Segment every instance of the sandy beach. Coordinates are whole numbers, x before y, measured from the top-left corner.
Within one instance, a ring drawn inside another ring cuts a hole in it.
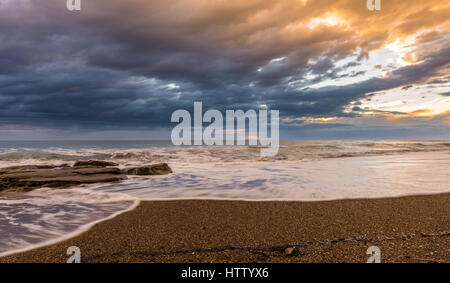
[[[66,249],[72,245],[81,248],[82,262],[286,262],[366,262],[369,256],[365,254],[369,246],[378,246],[381,250],[381,262],[450,262],[450,194],[380,199],[324,201],[320,202],[254,202],[199,200],[161,201],[143,202],[134,210],[96,225],[86,233],[57,244],[1,258],[0,262],[67,262]]]

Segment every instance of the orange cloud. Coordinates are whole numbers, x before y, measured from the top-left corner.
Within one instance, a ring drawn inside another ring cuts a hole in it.
[[[330,48],[330,42],[335,42],[335,52],[355,50],[359,46],[362,52],[369,52],[397,39],[403,39],[424,30],[447,29],[449,24],[450,2],[446,0],[412,1],[396,0],[383,1],[381,11],[374,12],[367,9],[365,0],[316,0],[312,1],[284,0],[271,1],[261,0],[169,0],[131,0],[127,1],[117,0],[101,0],[91,4],[86,12],[87,18],[97,20],[109,14],[121,14],[121,20],[109,19],[112,25],[119,24],[128,31],[130,36],[146,36],[149,32],[141,29],[142,26],[155,27],[171,36],[176,32],[180,39],[196,47],[217,45],[219,49],[243,53],[249,56],[259,56],[272,53],[273,59],[289,53],[304,53],[300,49],[318,48],[320,52]],[[247,52],[247,48],[251,48],[251,52]],[[427,40],[424,36],[420,40]]]

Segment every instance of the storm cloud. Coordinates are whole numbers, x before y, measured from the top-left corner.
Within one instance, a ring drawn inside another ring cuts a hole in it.
[[[227,109],[278,109],[282,119],[305,117],[359,117],[363,111],[348,111],[349,106],[373,93],[433,81],[440,81],[449,74],[450,42],[448,34],[450,7],[447,1],[386,1],[380,14],[368,11],[364,1],[346,1],[250,0],[246,1],[214,0],[151,0],[98,0],[82,1],[82,11],[69,12],[63,0],[0,0],[0,133],[7,134],[9,129],[24,128],[43,128],[52,130],[93,131],[151,130],[170,127],[170,114],[177,109],[192,109],[194,101],[203,101],[204,108]],[[393,66],[382,76],[370,76],[369,69],[380,69],[367,64],[371,54],[396,40],[406,40],[411,35],[415,37],[409,49],[402,54],[409,64]],[[307,125],[321,130],[325,128],[341,128],[341,126]],[[334,84],[334,80],[349,80],[344,84]],[[286,125],[286,130],[295,131],[293,125]]]

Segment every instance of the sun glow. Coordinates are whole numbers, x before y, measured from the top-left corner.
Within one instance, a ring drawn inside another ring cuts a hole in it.
[[[336,25],[348,26],[348,23],[344,20],[336,15],[334,14],[329,13],[325,14],[325,17],[320,18],[316,18],[312,20],[311,21],[308,25],[309,29],[314,29],[318,26],[322,25],[329,26],[338,26]]]
[[[298,118],[287,118],[283,119],[283,122],[290,123],[297,121],[298,122],[302,122],[306,124],[323,123],[331,122],[336,120],[339,118],[337,117],[322,117],[318,118],[310,117],[300,117]]]

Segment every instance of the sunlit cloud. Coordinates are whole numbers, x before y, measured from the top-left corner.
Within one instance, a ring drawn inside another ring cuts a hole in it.
[[[342,26],[342,28],[349,27],[348,23],[337,15],[329,13],[326,13],[324,17],[315,18],[311,20],[308,24],[309,29],[314,29],[319,26],[321,25],[330,26]]]

